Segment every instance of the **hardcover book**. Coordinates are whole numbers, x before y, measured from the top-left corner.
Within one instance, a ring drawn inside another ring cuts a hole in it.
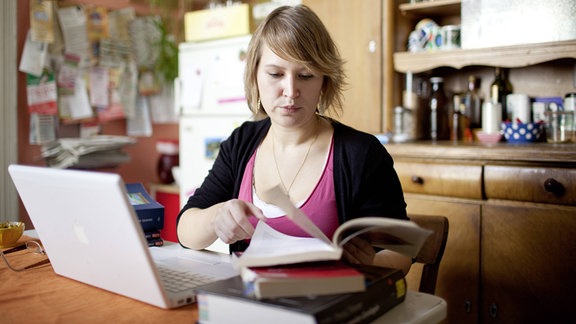
[[[147,242],[149,247],[159,246],[163,246],[164,244],[164,240],[161,238],[147,238]]]
[[[159,203],[152,198],[141,183],[128,183],[126,186],[128,197],[131,204],[135,210],[140,223],[144,232],[150,232],[163,229],[164,225],[164,206]]]
[[[149,239],[154,239],[161,238],[161,231],[159,230],[154,230],[150,231],[146,231],[144,232],[146,239],[151,240]]]
[[[243,322],[255,324],[260,323],[274,323],[280,320],[284,323],[367,323],[376,319],[395,306],[404,301],[406,293],[406,284],[402,271],[379,267],[363,265],[357,267],[366,276],[366,288],[364,292],[318,296],[271,298],[259,299],[245,294],[242,278],[238,276],[202,286],[197,289],[197,295],[199,315],[199,323],[208,324],[231,323],[241,318]]]
[[[320,261],[267,267],[253,267],[243,268],[241,272],[246,294],[254,296],[259,299],[266,298],[287,297],[334,294],[356,292],[360,292],[365,290],[365,282],[364,275],[352,266],[340,261]]]
[[[264,222],[259,221],[247,249],[238,257],[233,258],[233,265],[239,269],[246,267],[265,266],[327,260],[340,260],[342,255],[343,247],[349,240],[358,237],[363,239],[376,248],[387,249],[412,257],[416,257],[425,241],[432,231],[422,228],[415,223],[408,220],[401,220],[383,217],[362,217],[349,220],[339,226],[330,240],[304,213],[293,204],[282,188],[276,186],[264,191],[261,198],[268,203],[278,206],[285,212],[287,217],[311,236],[309,237],[295,237],[278,232]]]

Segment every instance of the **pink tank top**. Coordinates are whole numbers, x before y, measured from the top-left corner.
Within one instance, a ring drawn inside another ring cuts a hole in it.
[[[338,217],[333,178],[333,142],[332,142],[322,175],[309,197],[297,206],[331,239],[334,232],[338,226]],[[309,235],[292,222],[282,211],[275,206],[269,205],[259,200],[255,195],[252,184],[253,174],[256,152],[255,152],[250,159],[245,169],[239,193],[239,199],[253,203],[262,209],[266,217],[269,217],[266,223],[276,230],[285,234],[294,236],[307,237]],[[258,220],[256,217],[250,217],[250,222],[255,226]],[[267,205],[263,209],[262,204]],[[278,211],[274,213],[274,208]]]

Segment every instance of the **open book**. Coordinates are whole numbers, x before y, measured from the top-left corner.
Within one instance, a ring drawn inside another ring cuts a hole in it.
[[[414,222],[381,217],[363,217],[350,220],[339,226],[331,241],[298,209],[291,202],[281,189],[275,187],[269,191],[264,199],[282,208],[293,221],[313,237],[295,237],[278,232],[260,220],[257,225],[249,247],[238,257],[234,259],[233,264],[239,268],[245,267],[266,266],[325,260],[341,260],[343,245],[353,238],[358,237],[368,241],[375,247],[391,250],[415,258],[431,231],[420,227]]]

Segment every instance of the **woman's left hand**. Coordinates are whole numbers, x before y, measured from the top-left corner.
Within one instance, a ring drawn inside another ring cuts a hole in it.
[[[347,261],[351,263],[360,264],[366,264],[370,265],[373,264],[375,253],[373,246],[367,241],[359,237],[355,237],[346,243],[343,248],[343,258]]]

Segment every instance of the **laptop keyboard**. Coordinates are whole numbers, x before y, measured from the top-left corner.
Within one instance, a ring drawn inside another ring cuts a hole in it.
[[[158,271],[166,289],[170,292],[179,292],[197,287],[217,280],[217,278],[212,276],[196,273],[186,272],[159,266]]]

